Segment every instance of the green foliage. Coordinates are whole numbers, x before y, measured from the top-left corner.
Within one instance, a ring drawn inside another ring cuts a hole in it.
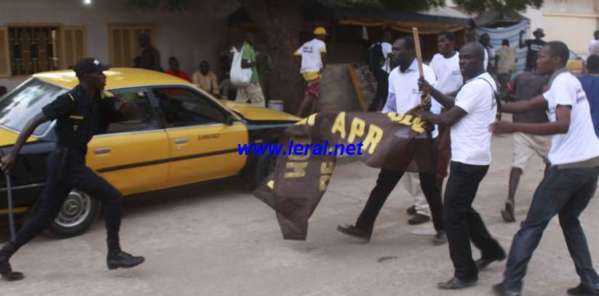
[[[163,9],[171,11],[182,11],[186,9],[191,0],[126,0],[127,4],[132,7],[142,10],[150,10]]]
[[[388,8],[406,11],[415,11],[424,10],[428,9],[432,7],[445,6],[445,0],[378,0],[382,5]],[[355,2],[361,2],[360,0]]]
[[[525,10],[528,5],[538,8],[543,5],[543,0],[455,0],[455,3],[469,12],[474,12],[493,11],[493,10],[502,12],[513,11],[520,11]]]

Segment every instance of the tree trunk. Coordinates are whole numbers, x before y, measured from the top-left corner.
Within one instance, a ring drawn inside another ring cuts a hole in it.
[[[267,49],[272,61],[272,69],[269,77],[270,81],[271,99],[283,100],[285,111],[295,113],[303,96],[303,83],[299,74],[299,64],[292,53],[299,47],[299,38],[303,19],[301,15],[301,0],[248,0],[241,2],[259,30],[265,33]]]

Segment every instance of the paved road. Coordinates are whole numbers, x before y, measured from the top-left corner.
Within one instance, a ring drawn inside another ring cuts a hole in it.
[[[123,248],[148,257],[145,264],[133,270],[106,271],[105,262],[105,234],[101,220],[85,235],[67,240],[53,240],[41,237],[22,249],[13,261],[14,266],[27,273],[27,280],[17,283],[0,283],[0,295],[87,295],[204,295],[351,296],[374,295],[458,295],[470,296],[490,295],[490,286],[500,280],[503,264],[491,265],[488,271],[482,272],[477,287],[458,292],[444,292],[436,289],[436,283],[449,278],[452,272],[447,246],[431,246],[432,225],[408,226],[405,208],[410,205],[410,199],[400,187],[395,190],[380,214],[372,241],[366,245],[335,232],[336,225],[354,221],[375,181],[377,171],[356,161],[338,166],[327,193],[311,220],[309,236],[306,242],[282,241],[273,211],[243,190],[236,181],[227,181],[131,201],[127,205],[122,231]],[[565,289],[578,283],[556,219],[550,223],[539,249],[531,261],[525,289],[527,296],[565,295]],[[504,202],[511,155],[511,138],[501,136],[494,141],[494,161],[491,171],[484,181],[475,204],[493,233],[507,249],[519,223],[503,224],[498,211]],[[525,214],[533,191],[541,178],[542,164],[536,158],[524,176],[518,196],[517,213],[520,221]],[[599,219],[593,219],[599,212],[596,200],[582,217],[595,258],[599,258]]]

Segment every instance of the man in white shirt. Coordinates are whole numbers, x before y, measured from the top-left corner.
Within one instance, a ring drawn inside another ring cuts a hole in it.
[[[552,75],[549,90],[534,99],[502,105],[502,112],[517,113],[538,109],[546,109],[550,121],[546,123],[519,123],[497,122],[492,130],[496,133],[509,133],[520,132],[539,135],[553,135],[548,158],[551,166],[534,193],[532,203],[526,218],[512,242],[503,282],[494,286],[495,295],[521,295],[522,282],[526,272],[527,265],[540,241],[544,230],[551,219],[559,213],[559,220],[567,246],[581,281],[578,286],[567,290],[568,295],[599,295],[599,276],[593,267],[590,252],[585,235],[578,217],[585,209],[596,190],[599,171],[599,141],[594,132],[588,100],[579,80],[565,69],[569,54],[569,49],[563,42],[555,41],[549,43],[539,51],[537,62],[537,71],[544,74]]]
[[[478,271],[484,268],[494,261],[505,259],[505,251],[490,234],[480,216],[472,206],[478,187],[488,170],[491,159],[491,138],[490,126],[495,120],[497,106],[494,94],[497,88],[493,79],[484,69],[484,49],[477,41],[465,45],[459,53],[460,65],[465,83],[456,96],[455,100],[445,95],[423,80],[419,81],[422,89],[429,92],[436,100],[449,110],[439,115],[428,112],[417,112],[428,122],[442,126],[451,127],[451,166],[449,178],[446,187],[443,209],[444,224],[449,244],[450,255],[455,269],[454,277],[448,281],[437,284],[440,289],[459,289],[472,286],[478,281]],[[475,262],[472,258],[470,240],[481,252],[481,258]]]
[[[326,45],[324,41],[327,33],[324,27],[318,27],[313,31],[315,38],[305,43],[295,51],[294,55],[301,57],[301,66],[300,71],[306,83],[303,100],[301,103],[296,115],[300,117],[306,116],[317,111],[318,105],[318,100],[320,96],[320,80],[326,64]]]
[[[410,37],[405,37],[394,41],[392,57],[399,66],[393,69],[389,76],[389,92],[387,101],[382,112],[395,112],[404,114],[421,104],[421,94],[418,84],[419,73],[415,53],[414,40]],[[405,171],[381,169],[375,186],[371,192],[368,201],[354,225],[338,226],[338,231],[348,235],[368,240],[370,239],[375,221],[385,201],[403,175]],[[446,242],[446,238],[442,222],[442,205],[440,192],[433,172],[420,172],[421,189],[422,189],[431,209],[434,227],[437,232],[433,241],[434,245]],[[435,77],[433,72],[428,66],[423,65],[423,77],[431,83],[435,83]]]
[[[459,64],[459,56],[455,48],[455,34],[450,32],[443,32],[438,34],[438,47],[439,53],[435,54],[430,62],[430,66],[435,74],[436,78],[435,88],[446,95],[456,93],[463,83],[463,80]],[[407,173],[411,178],[403,178],[401,181],[409,192],[415,197],[415,204],[406,211],[413,216],[409,221],[409,224],[415,225],[429,220],[430,213],[428,208],[428,204],[419,188],[418,178],[414,177],[415,173]],[[449,128],[440,127],[437,139],[437,146],[438,150],[436,175],[439,188],[442,188],[443,180],[447,175],[447,170],[449,163],[450,152],[449,137]],[[439,114],[442,108],[440,104],[433,100],[432,109],[433,113]]]
[[[367,111],[377,111],[381,110],[387,97],[388,87],[388,76],[391,70],[390,61],[390,57],[392,49],[392,45],[390,44],[392,36],[390,31],[385,31],[383,35],[382,41],[372,44],[369,49],[369,67],[377,82],[377,86],[375,95]]]
[[[599,30],[596,30],[594,33],[594,39],[590,41],[588,49],[588,55],[599,55]]]

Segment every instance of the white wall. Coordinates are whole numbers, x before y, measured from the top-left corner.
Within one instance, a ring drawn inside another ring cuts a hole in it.
[[[593,33],[598,27],[599,14],[597,12],[599,5],[599,0],[545,0],[544,6],[540,9],[527,8],[525,16],[531,19],[531,32],[538,27],[544,28],[546,35],[545,40],[560,40],[566,43],[571,50],[579,54],[586,54],[589,41],[593,38]]]
[[[95,57],[103,61],[109,62],[108,37],[108,23],[134,23],[154,24],[156,29],[156,37],[153,41],[154,46],[160,51],[163,68],[167,69],[167,61],[169,56],[175,56],[179,59],[182,69],[190,73],[194,70],[201,59],[207,59],[216,69],[217,53],[225,47],[226,27],[226,18],[236,8],[235,1],[215,1],[211,0],[193,1],[192,7],[182,13],[175,13],[163,11],[157,12],[144,12],[126,7],[123,0],[93,0],[91,6],[84,6],[80,0],[0,0],[0,25],[29,23],[34,24],[47,23],[78,26],[85,26],[87,33],[87,55]],[[0,79],[0,85],[5,85],[10,89],[22,81],[22,78]]]

